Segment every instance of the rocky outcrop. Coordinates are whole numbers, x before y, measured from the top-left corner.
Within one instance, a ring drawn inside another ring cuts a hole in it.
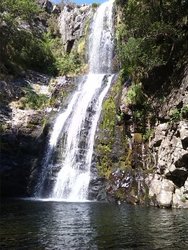
[[[9,124],[10,128],[4,129],[0,136],[1,152],[0,171],[1,187],[0,196],[12,197],[19,196],[24,196],[28,195],[27,191],[27,187],[29,180],[31,168],[36,167],[41,156],[46,134],[42,127],[41,121],[41,117],[45,117],[44,116],[43,112],[35,112],[31,110],[26,112],[17,112],[16,117],[19,118],[19,122],[15,124],[15,120],[11,125],[11,121],[7,121]]]
[[[168,208],[172,206],[173,196],[173,192],[174,194],[175,187],[172,181],[166,179],[157,174],[151,174],[146,178],[146,182],[149,188],[149,192],[150,204],[156,206]]]
[[[144,204],[167,208],[188,208],[188,125],[188,97],[187,93],[188,75],[187,69],[185,69],[183,74],[176,73],[171,83],[171,89],[164,92],[163,102],[159,101],[158,97],[152,98],[151,107],[147,106],[146,97],[141,86],[132,86],[129,80],[122,87],[121,95],[116,103],[116,109],[114,119],[116,121],[113,128],[116,134],[120,127],[123,125],[122,133],[120,142],[115,135],[114,139],[117,143],[114,151],[111,134],[107,130],[103,138],[100,130],[96,144],[101,141],[100,150],[98,154],[99,168],[99,174],[102,168],[106,183],[105,187],[108,200],[123,201],[134,204]],[[103,120],[108,113],[103,107]],[[184,76],[176,81],[179,75]],[[118,145],[125,150],[119,150]],[[113,110],[109,111],[112,115]],[[155,95],[154,91],[151,95]],[[105,154],[106,158],[103,159]]]
[[[167,123],[161,124],[156,127],[154,137],[151,141],[149,145],[151,149],[155,162],[156,172],[159,177],[158,186],[163,185],[163,181],[170,180],[173,185],[173,189],[171,190],[171,194],[172,198],[169,202],[168,206],[179,207],[188,207],[188,201],[186,196],[187,190],[186,182],[188,178],[188,156],[187,143],[188,137],[187,131],[188,125],[188,121],[184,120],[176,123]],[[152,179],[149,184],[149,190],[154,190],[152,186],[153,184]],[[170,197],[168,191],[163,190],[164,196],[166,191],[166,197]],[[153,195],[150,196],[156,195],[156,192],[152,191]]]
[[[149,111],[144,112],[140,103],[137,107],[133,102],[130,106],[129,93],[130,85],[125,84],[122,93],[120,109],[124,118],[125,133],[130,142],[129,146],[131,153],[126,155],[126,159],[130,158],[130,167],[131,171],[127,174],[123,174],[119,181],[121,184],[121,179],[125,179],[128,176],[138,184],[138,179],[134,179],[134,177],[139,171],[142,177],[141,182],[143,196],[137,193],[136,197],[138,203],[146,202],[148,204],[161,207],[169,207],[188,208],[188,202],[187,194],[188,168],[188,110],[187,106],[188,102],[187,92],[188,76],[187,68],[184,71],[183,78],[173,78],[171,85],[171,90],[166,92],[166,95],[162,103],[156,98],[152,103],[155,113],[151,115]],[[150,116],[155,118],[156,123],[152,126]],[[135,115],[138,111],[143,117],[138,119]],[[129,200],[126,196],[126,190],[124,190],[125,200],[129,202]],[[133,190],[129,190],[129,193],[134,193]],[[149,136],[147,135],[148,131],[151,132]]]
[[[187,107],[188,101],[187,93],[188,79],[188,72],[186,68],[184,71],[183,77],[178,79],[173,79],[173,84],[170,93],[166,97],[159,110],[158,114],[159,118],[158,123],[154,128],[154,132],[149,144],[150,152],[153,158],[154,171],[155,173],[152,177],[148,177],[149,196],[153,198],[156,197],[156,201],[159,206],[183,208],[187,208],[188,206],[187,192],[188,170],[188,119],[187,121],[188,113]],[[166,188],[162,188],[165,182]],[[157,187],[160,187],[160,193]],[[162,191],[162,195],[158,195],[161,193]]]
[[[38,86],[38,94],[43,93],[41,91],[47,88],[49,83],[50,78],[44,75],[30,71],[28,71],[25,77],[10,81],[10,80],[1,82],[0,88],[4,95],[2,95],[0,112],[1,120],[0,127],[1,131],[0,138],[0,173],[1,187],[0,196],[25,196],[27,193],[27,187],[29,180],[31,168],[36,167],[40,158],[45,141],[46,134],[46,130],[44,125],[46,120],[46,112],[41,109],[37,110],[20,108],[21,100],[29,88],[35,91],[34,88]]]
[[[45,11],[49,13],[49,14],[52,13],[53,7],[53,5],[51,1],[47,0],[37,0],[37,1],[41,7],[45,9]]]
[[[65,5],[61,13],[59,18],[60,32],[62,37],[62,41],[64,45],[65,49],[65,51],[69,53],[74,47],[75,43],[83,36],[85,35],[85,28],[93,14],[92,7],[89,5],[75,6],[69,5]]]

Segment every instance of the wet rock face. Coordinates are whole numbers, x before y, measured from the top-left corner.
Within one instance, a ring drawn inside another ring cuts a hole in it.
[[[66,52],[70,53],[74,46],[76,42],[77,41],[84,35],[86,24],[87,26],[87,21],[91,18],[93,13],[92,10],[91,6],[87,5],[79,6],[65,5],[60,15],[59,20],[60,32],[62,37],[62,41],[65,47]]]
[[[108,195],[107,197],[109,201],[115,200],[117,203],[122,202],[126,202],[134,205],[139,204],[147,204],[146,200],[147,192],[147,188],[145,182],[144,174],[140,169],[136,170],[134,170],[130,168],[124,168],[124,170],[120,169],[118,169],[111,174],[108,184],[106,186],[106,190]]]
[[[103,201],[107,201],[107,195],[105,191],[105,184],[106,182],[104,178],[103,177],[99,177],[97,171],[96,163],[95,162],[93,158],[93,162],[91,166],[91,178],[88,191],[88,199],[91,200]]]

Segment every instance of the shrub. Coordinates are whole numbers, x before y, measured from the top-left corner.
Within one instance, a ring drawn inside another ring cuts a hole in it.
[[[145,0],[141,1],[131,0],[126,1],[118,0],[116,2],[121,8],[122,18],[121,16],[122,21],[117,30],[117,36],[119,56],[121,63],[121,65],[126,73],[139,81],[151,70],[156,66],[165,65],[169,63],[176,63],[183,57],[187,50],[187,43],[186,39],[187,35],[187,15],[188,1],[151,1]]]
[[[133,84],[129,89],[126,97],[127,103],[130,105],[143,105],[144,101],[144,95],[142,89],[142,85],[140,84]]]
[[[20,99],[21,104],[21,108],[26,109],[39,109],[43,108],[47,105],[49,101],[49,97],[43,94],[37,94],[30,88],[24,88],[25,96]]]
[[[92,8],[96,8],[100,6],[99,5],[98,3],[92,3]]]
[[[175,108],[175,109],[170,110],[170,117],[171,121],[179,121],[181,117],[181,111],[179,109]]]

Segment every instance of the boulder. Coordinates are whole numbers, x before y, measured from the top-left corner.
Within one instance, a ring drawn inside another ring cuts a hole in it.
[[[167,208],[172,206],[172,202],[174,189],[175,187],[172,181],[160,177],[162,176],[156,174],[154,175],[149,175],[147,180],[147,184],[149,188],[149,198],[152,200],[154,198],[156,202],[156,205],[160,207],[164,207]]]
[[[178,188],[176,189],[174,194],[173,195],[173,200],[172,207],[175,208],[188,208],[188,192],[187,188],[184,187],[188,185],[185,184],[185,186],[180,188]],[[188,184],[188,181],[187,182]]]

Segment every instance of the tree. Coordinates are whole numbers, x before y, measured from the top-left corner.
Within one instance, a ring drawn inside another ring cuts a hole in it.
[[[116,3],[120,6],[122,11],[122,23],[119,28],[118,40],[119,56],[122,64],[126,72],[131,74],[134,77],[141,78],[151,70],[156,67],[169,64],[173,65],[175,61],[177,62],[183,55],[187,53],[187,37],[188,23],[187,19],[188,11],[188,1],[182,0],[173,0],[169,1],[157,0],[144,0],[140,1],[136,0],[126,0],[128,1],[117,0]],[[131,69],[131,73],[128,69]]]
[[[42,11],[35,1],[25,0],[1,0],[0,5],[0,38],[1,36],[0,45],[0,71],[3,71],[5,73],[13,74],[20,70],[20,68],[27,68],[27,67],[43,71],[47,71],[52,70],[54,61],[55,60],[49,47],[44,46],[46,40],[43,34],[38,31],[36,23],[36,18]]]

